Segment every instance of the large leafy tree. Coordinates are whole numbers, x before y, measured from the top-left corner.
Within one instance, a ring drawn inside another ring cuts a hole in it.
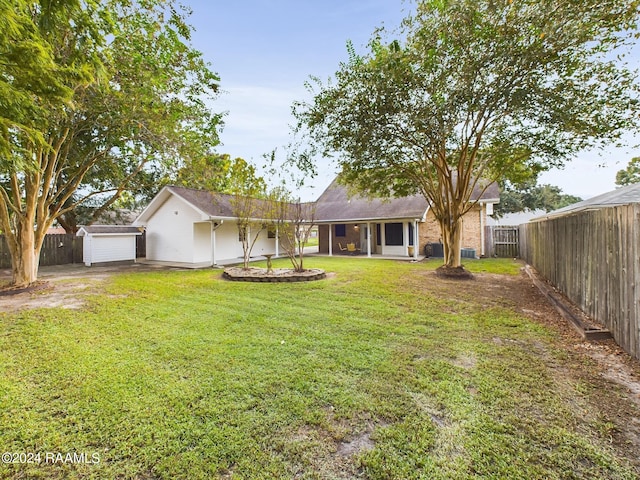
[[[475,189],[480,191],[493,181],[521,183],[549,167],[560,165],[580,150],[620,139],[626,128],[638,126],[638,112],[636,75],[613,57],[630,43],[637,30],[638,0],[586,0],[578,2],[551,0],[419,0],[415,13],[405,20],[402,36],[394,40],[375,34],[368,53],[360,57],[350,47],[350,57],[329,83],[312,85],[313,101],[293,106],[300,130],[308,134],[312,147],[302,157],[305,162],[311,154],[336,155],[345,181],[365,193],[394,197],[420,191],[429,201],[442,231],[446,267],[460,267],[461,219],[473,207],[472,194]]]
[[[1,24],[2,28],[10,25],[9,33],[0,32],[2,59],[0,63],[0,88],[22,95],[6,109],[7,117],[2,119],[4,152],[0,161],[0,227],[5,235],[12,258],[14,285],[28,285],[36,280],[40,248],[47,230],[57,218],[63,221],[79,205],[91,202],[96,214],[112,205],[128,190],[144,189],[182,159],[210,153],[218,141],[216,130],[221,118],[207,107],[206,100],[216,96],[217,79],[199,53],[189,46],[190,29],[186,21],[186,14],[170,1],[152,0],[133,2],[128,0],[90,1],[69,0],[56,2],[23,2],[14,18]],[[37,73],[50,72],[35,81],[28,75],[34,60],[24,58],[15,51],[20,45],[42,53]]]
[[[34,21],[32,9],[38,8],[41,23],[51,24],[66,16],[71,20],[77,21],[82,17],[75,0],[62,0],[53,5],[34,5],[26,0],[0,1],[0,161],[4,167],[10,162],[17,161],[13,156],[16,133],[35,143],[45,143],[41,132],[35,125],[47,115],[50,103],[59,104],[68,104],[73,94],[70,84],[87,82],[90,78],[91,71],[84,65],[77,66],[60,64],[55,61],[55,54],[38,24]],[[85,32],[90,36],[92,32]]]
[[[568,194],[564,194],[560,188],[556,186],[548,184],[539,185],[534,181],[530,181],[520,185],[505,184],[501,190],[500,197],[500,203],[494,206],[494,217],[499,218],[509,213],[513,213],[540,210],[548,212],[554,210],[582,201],[582,198]]]
[[[630,160],[625,169],[619,170],[616,175],[615,184],[620,187],[629,185],[637,183],[640,183],[640,157],[635,157]]]
[[[234,193],[240,190],[250,191],[258,186],[264,187],[265,183],[263,178],[258,175],[254,166],[241,158],[232,159],[229,154],[211,154],[186,160],[177,173],[174,183],[181,186],[221,193]],[[258,193],[263,194],[262,189],[258,188]]]

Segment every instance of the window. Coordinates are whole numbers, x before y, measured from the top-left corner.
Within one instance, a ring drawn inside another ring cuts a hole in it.
[[[376,224],[376,244],[379,246],[381,246],[381,224],[377,223],[379,224]]]
[[[339,225],[335,225],[335,236],[338,237],[346,237],[346,225],[342,224],[337,224]]]
[[[386,223],[385,226],[385,245],[390,246],[403,246],[403,223]]]
[[[264,227],[267,231],[267,238],[271,239],[275,239],[276,237],[276,225],[271,224],[267,225],[268,224],[263,224],[263,229]]]

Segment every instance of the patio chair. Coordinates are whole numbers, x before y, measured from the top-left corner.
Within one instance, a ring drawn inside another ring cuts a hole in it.
[[[354,254],[359,251],[362,250],[354,243],[347,243],[347,251],[350,253]]]
[[[340,251],[346,251],[349,249],[344,247],[343,247],[339,241],[338,244]]]

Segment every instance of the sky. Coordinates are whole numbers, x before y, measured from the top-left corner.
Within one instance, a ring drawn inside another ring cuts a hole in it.
[[[412,2],[400,0],[325,0],[321,2],[300,0],[246,0],[215,2],[211,0],[182,0],[194,12],[188,21],[195,29],[192,39],[192,46],[202,52],[205,59],[220,77],[222,94],[211,106],[217,112],[226,111],[219,152],[251,161],[258,166],[264,165],[263,155],[275,149],[280,152],[290,140],[290,126],[294,121],[291,111],[292,102],[308,100],[312,97],[304,85],[313,75],[325,81],[337,71],[340,63],[347,60],[346,42],[351,41],[358,52],[364,52],[374,30],[383,26],[389,30],[395,30],[412,7]],[[582,152],[562,170],[555,169],[540,175],[539,183],[557,185],[565,192],[585,199],[614,189],[616,172],[625,167],[632,157],[640,155],[640,151],[628,147]],[[337,167],[325,160],[318,165],[319,175],[298,193],[303,200],[315,200],[335,177]],[[640,142],[629,135],[629,144]]]

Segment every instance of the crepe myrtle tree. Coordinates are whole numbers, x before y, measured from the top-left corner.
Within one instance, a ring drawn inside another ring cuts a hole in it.
[[[252,250],[261,232],[267,229],[268,221],[272,216],[273,203],[268,199],[267,185],[263,177],[258,175],[254,166],[241,158],[236,158],[229,166],[228,184],[227,191],[230,196],[230,206],[236,222],[243,251],[243,268],[248,270]]]
[[[294,197],[286,188],[276,186],[271,193],[273,218],[272,222],[276,227],[278,237],[281,247],[285,252],[296,272],[304,272],[304,248],[309,239],[312,230],[315,225],[315,203],[309,202],[302,202]]]
[[[0,55],[0,229],[5,236],[12,261],[13,282],[14,286],[26,286],[36,281],[40,250],[48,228],[80,205],[94,205],[98,213],[114,205],[123,194],[149,184],[149,172],[169,170],[182,159],[209,153],[218,142],[217,130],[221,119],[206,106],[206,100],[216,98],[218,79],[198,52],[189,45],[191,29],[186,22],[188,13],[171,0],[147,0],[140,2],[125,0],[89,0],[31,1],[17,0],[1,4]]]
[[[473,192],[482,192],[493,182],[509,181],[516,184],[536,178],[541,171],[561,165],[584,149],[620,142],[623,134],[638,127],[639,115],[637,74],[625,64],[625,55],[638,33],[638,0],[584,0],[576,3],[553,0],[422,0],[405,20],[400,34],[393,40],[381,29],[374,34],[367,53],[360,55],[348,44],[349,59],[327,83],[313,78],[308,84],[313,100],[294,104],[293,111],[298,120],[296,134],[306,136],[310,145],[300,160],[307,168],[310,157],[336,157],[344,182],[366,194],[389,197],[420,193],[429,201],[442,232],[445,269],[460,267],[461,228],[463,215],[474,207]]]

